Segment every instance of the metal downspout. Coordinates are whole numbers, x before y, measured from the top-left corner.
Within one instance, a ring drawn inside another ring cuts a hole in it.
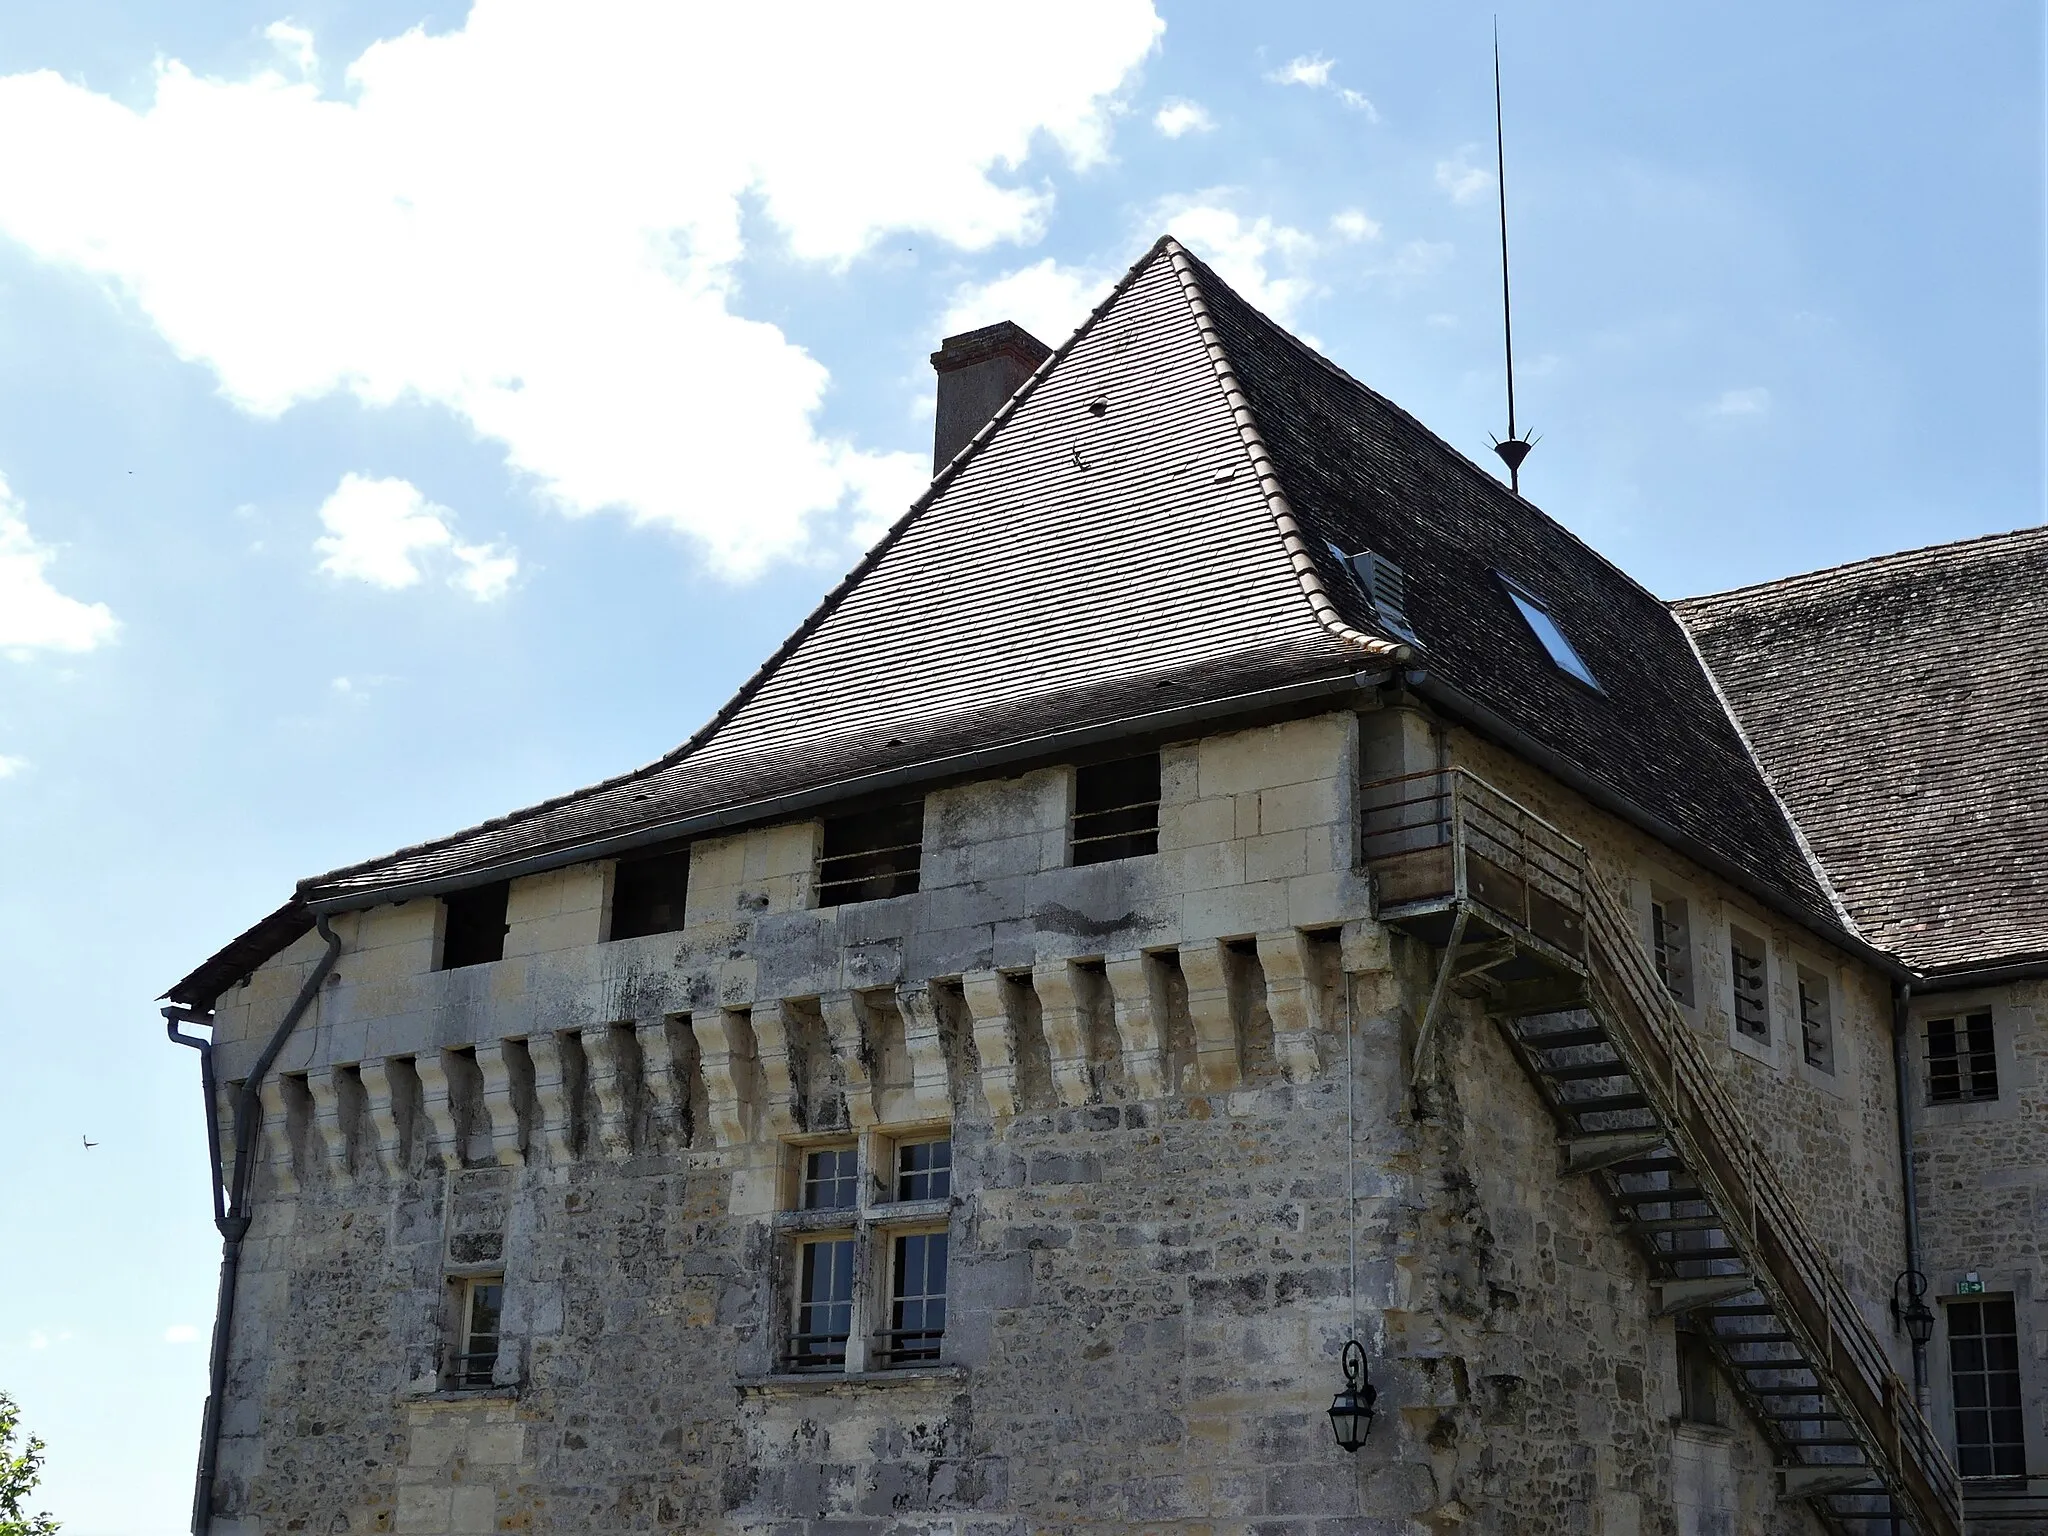
[[[1907,1270],[1925,1273],[1921,1269],[1921,1239],[1917,1201],[1917,1182],[1913,1160],[1913,1134],[1909,1088],[1908,1057],[1910,1033],[1909,1010],[1913,989],[1911,981],[1902,980],[1893,982],[1893,1054],[1901,1175]],[[1931,1399],[1927,1379],[1925,1346],[1915,1343],[1912,1348],[1915,1400],[1923,1416],[1931,1419]]]
[[[164,1009],[171,1039],[200,1050],[207,1102],[217,1228],[224,1239],[210,1358],[209,1390],[205,1405],[191,1521],[192,1536],[206,1536],[211,1524],[212,1486],[216,1475],[232,1323],[242,1246],[251,1221],[247,1208],[254,1139],[261,1115],[259,1089],[294,1028],[310,1006],[339,955],[342,940],[331,930],[326,914],[316,915],[315,926],[327,947],[243,1083],[235,1104],[235,1146],[230,1188],[224,1201],[210,1043],[178,1032],[177,1023],[203,1017],[184,1010]]]

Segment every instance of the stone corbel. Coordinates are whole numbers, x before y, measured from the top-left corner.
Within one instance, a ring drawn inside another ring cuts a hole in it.
[[[717,1144],[725,1147],[750,1141],[752,1108],[748,1091],[753,1073],[753,1041],[745,1010],[715,1009],[691,1015],[691,1026],[697,1042],[707,1094],[709,1118]]]
[[[1317,991],[1308,937],[1295,929],[1259,935],[1255,943],[1265,980],[1267,1010],[1274,1026],[1274,1051],[1289,1083],[1312,1081],[1321,1068],[1316,1044]]]
[[[775,1136],[790,1134],[795,1128],[794,1112],[795,1086],[790,1050],[800,1023],[787,1000],[776,999],[760,1002],[752,1011],[756,1056],[761,1086],[761,1115],[768,1134]]]
[[[534,1088],[535,1128],[552,1162],[567,1163],[574,1158],[573,1130],[566,1069],[560,1036],[554,1032],[528,1037],[528,1049],[534,1068]]]
[[[877,1124],[878,1117],[870,1067],[875,1037],[865,1001],[856,992],[828,993],[819,1001],[833,1053],[838,1063],[845,1090],[848,1123],[857,1130]]]
[[[1162,999],[1157,995],[1159,961],[1142,954],[1112,957],[1105,962],[1105,971],[1113,1000],[1115,1021],[1127,1080],[1137,1097],[1148,1100],[1163,1097],[1166,1089],[1160,1022],[1163,1015]]]
[[[899,987],[896,994],[899,1012],[903,1020],[905,1044],[912,1068],[912,1094],[916,1114],[921,1118],[949,1117],[951,1113],[950,1081],[942,1043],[938,1018],[928,985]]]
[[[1018,1107],[1016,1067],[1015,1024],[1010,1015],[1008,998],[1009,984],[999,971],[970,972],[963,979],[963,991],[972,1021],[983,1096],[989,1108],[993,1124],[999,1128],[1014,1116]]]
[[[623,1031],[605,1026],[583,1032],[589,1085],[598,1107],[597,1142],[603,1156],[620,1159],[629,1153],[631,1142],[631,1066]]]
[[[681,1117],[678,1112],[682,1090],[679,1084],[666,1019],[659,1017],[636,1022],[634,1029],[641,1053],[643,1089],[647,1096],[654,1136],[680,1129]]]
[[[342,1107],[335,1067],[328,1066],[307,1071],[306,1081],[312,1104],[313,1141],[316,1152],[315,1165],[330,1178],[346,1182],[351,1176],[348,1159],[347,1133],[342,1121]]]
[[[428,1128],[426,1155],[429,1166],[436,1162],[447,1167],[460,1167],[463,1159],[449,1076],[440,1051],[424,1051],[415,1059],[414,1066],[421,1083],[424,1109]]]
[[[1042,1031],[1046,1040],[1054,1083],[1064,1105],[1085,1104],[1091,1095],[1082,979],[1073,963],[1061,961],[1034,966],[1031,981],[1040,1003]]]
[[[479,1043],[475,1054],[483,1084],[483,1107],[489,1122],[489,1136],[492,1158],[500,1165],[512,1166],[521,1163],[525,1141],[514,1098],[510,1041],[499,1040]]]
[[[376,1142],[376,1155],[384,1171],[394,1179],[404,1173],[404,1149],[388,1058],[374,1058],[361,1063],[359,1071],[365,1090],[369,1119]]]
[[[1187,1001],[1196,1040],[1198,1079],[1204,1091],[1225,1091],[1237,1087],[1241,1077],[1236,1024],[1231,1004],[1229,957],[1222,941],[1213,940],[1181,946],[1179,958],[1188,993]]]
[[[262,1109],[262,1137],[265,1161],[270,1165],[275,1190],[280,1196],[295,1193],[299,1187],[294,1161],[294,1149],[281,1076],[273,1071],[264,1077],[259,1088],[259,1099]]]

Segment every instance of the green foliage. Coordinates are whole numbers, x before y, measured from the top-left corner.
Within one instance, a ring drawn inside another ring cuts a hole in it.
[[[31,1515],[24,1512],[23,1503],[34,1490],[40,1478],[44,1446],[40,1439],[30,1436],[17,1455],[15,1443],[19,1418],[18,1407],[5,1393],[0,1393],[0,1536],[52,1536],[60,1527],[48,1514]]]

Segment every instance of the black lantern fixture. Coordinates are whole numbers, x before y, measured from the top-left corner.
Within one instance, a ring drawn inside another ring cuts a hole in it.
[[[1336,1442],[1348,1453],[1357,1453],[1368,1436],[1374,1416],[1377,1392],[1367,1378],[1366,1357],[1362,1346],[1354,1339],[1346,1342],[1342,1352],[1342,1365],[1346,1384],[1334,1397],[1328,1412]]]
[[[1902,1326],[1916,1351],[1924,1349],[1931,1339],[1935,1322],[1934,1314],[1924,1298],[1929,1282],[1920,1271],[1908,1269],[1895,1278],[1890,1308],[1895,1330]],[[1908,1299],[1901,1305],[1899,1293],[1903,1285]]]

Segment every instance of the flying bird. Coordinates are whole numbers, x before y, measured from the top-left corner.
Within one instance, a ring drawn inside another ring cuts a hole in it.
[[[82,1134],[81,1138],[84,1148],[89,1150],[99,1145],[99,1143],[86,1138]]]

